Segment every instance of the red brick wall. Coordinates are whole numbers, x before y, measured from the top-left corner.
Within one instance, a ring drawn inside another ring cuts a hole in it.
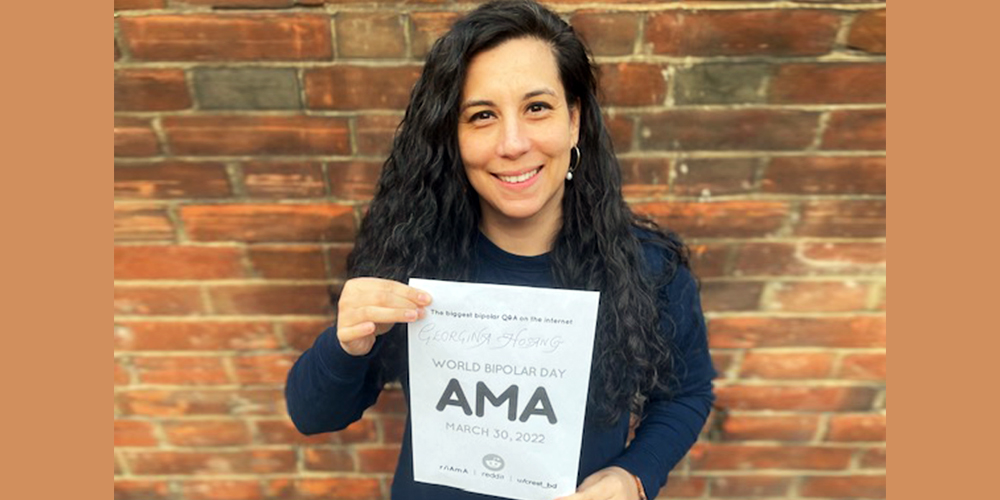
[[[285,413],[281,391],[286,371],[297,356],[332,319],[326,293],[343,281],[345,255],[427,46],[468,3],[440,0],[372,3],[346,0],[115,0],[115,499],[386,499],[405,412],[398,390],[386,393],[377,408],[346,432],[309,438],[296,434]],[[564,1],[551,3],[585,35],[603,69],[604,101],[627,181],[626,194],[635,208],[678,230],[694,246],[717,368],[719,404],[703,439],[673,474],[665,495],[681,498],[772,497],[885,497],[885,300],[885,3],[854,0],[750,3],[736,2]]]

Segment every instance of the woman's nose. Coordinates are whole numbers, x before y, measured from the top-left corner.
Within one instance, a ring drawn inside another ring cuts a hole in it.
[[[526,129],[523,123],[516,119],[505,121],[502,128],[502,136],[499,141],[497,154],[502,157],[512,158],[516,158],[527,152],[530,148],[530,139],[526,134]]]

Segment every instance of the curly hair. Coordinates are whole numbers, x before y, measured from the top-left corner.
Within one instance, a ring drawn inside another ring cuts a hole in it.
[[[655,224],[632,213],[621,195],[621,171],[597,101],[597,68],[592,64],[588,49],[564,20],[531,0],[499,0],[482,5],[457,22],[430,50],[382,171],[377,188],[347,263],[350,277],[371,276],[405,282],[412,277],[467,281],[470,276],[481,214],[478,196],[465,175],[457,140],[458,114],[466,72],[472,57],[509,40],[532,37],[547,43],[553,52],[568,101],[580,111],[580,163],[571,182],[566,183],[562,206],[563,221],[550,253],[555,281],[563,288],[602,291],[595,344],[589,403],[599,421],[611,424],[626,410],[639,413],[646,396],[653,390],[667,391],[672,359],[669,340],[674,332],[661,332],[661,312],[656,300],[679,266],[688,266],[687,249],[675,234],[661,232]],[[375,365],[377,381],[386,382],[398,379],[406,371],[406,330],[398,325],[383,337]],[[643,242],[663,248],[660,276],[651,276],[641,246]]]

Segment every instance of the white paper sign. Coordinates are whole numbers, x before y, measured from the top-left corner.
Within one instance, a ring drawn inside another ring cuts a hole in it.
[[[408,284],[431,293],[433,300],[424,319],[408,325],[410,403],[415,481],[461,488],[468,491],[522,500],[549,500],[575,492],[599,299],[599,292],[593,292],[413,279]]]

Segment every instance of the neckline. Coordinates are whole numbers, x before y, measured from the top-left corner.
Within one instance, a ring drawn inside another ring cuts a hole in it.
[[[477,247],[484,259],[499,266],[516,271],[538,273],[545,273],[550,271],[550,252],[535,256],[524,256],[510,253],[502,249],[493,242],[481,231],[478,232]]]

